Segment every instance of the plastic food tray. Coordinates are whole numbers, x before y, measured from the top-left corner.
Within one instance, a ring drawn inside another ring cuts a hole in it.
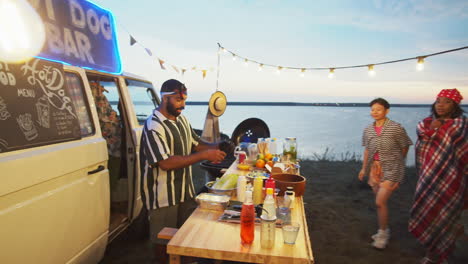
[[[230,197],[226,195],[221,195],[210,193],[200,193],[196,198],[196,200],[202,210],[203,209],[220,211],[224,211],[227,207],[229,203]]]

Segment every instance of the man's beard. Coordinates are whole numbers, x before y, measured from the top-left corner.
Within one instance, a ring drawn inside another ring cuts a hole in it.
[[[167,112],[173,116],[177,117],[182,113],[177,111],[178,110],[184,110],[184,107],[179,108],[175,108],[173,105],[169,104],[168,104],[166,108]]]

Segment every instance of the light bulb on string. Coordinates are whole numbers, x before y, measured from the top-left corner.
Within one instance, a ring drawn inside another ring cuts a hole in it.
[[[330,79],[334,78],[334,73],[335,69],[334,68],[330,68],[329,71],[328,78]]]
[[[277,74],[280,74],[282,69],[284,68],[282,66],[278,66],[277,69]]]
[[[426,57],[418,57],[418,59],[416,68],[419,72],[420,71],[424,70],[424,58]]]
[[[33,7],[25,0],[0,0],[0,60],[7,62],[12,62],[16,63],[28,60],[32,57],[38,55],[42,48],[45,41],[45,27],[39,15]]]
[[[232,57],[233,55],[232,60],[235,61],[236,61],[236,56],[233,52]]]
[[[247,67],[248,67],[248,59],[244,59],[244,66]]]
[[[303,68],[301,70],[300,76],[303,77],[305,76],[305,72],[306,70],[307,69]]]
[[[376,76],[375,75],[376,73],[374,69],[374,65],[372,64],[373,65],[368,65],[368,73],[370,77]]]
[[[225,54],[227,51],[223,46],[222,50]]]
[[[264,64],[259,64],[258,70],[259,72],[263,70],[263,68]]]

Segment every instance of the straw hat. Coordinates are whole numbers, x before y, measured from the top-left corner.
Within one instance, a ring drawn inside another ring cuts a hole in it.
[[[219,91],[216,91],[216,92],[212,94],[210,99],[209,102],[209,110],[212,115],[218,117],[222,115],[225,111],[227,104],[227,100],[225,94]]]

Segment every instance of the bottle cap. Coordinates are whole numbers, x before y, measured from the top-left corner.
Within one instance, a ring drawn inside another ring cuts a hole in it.
[[[273,193],[274,193],[272,188],[267,188],[266,193],[268,195],[273,195]]]

